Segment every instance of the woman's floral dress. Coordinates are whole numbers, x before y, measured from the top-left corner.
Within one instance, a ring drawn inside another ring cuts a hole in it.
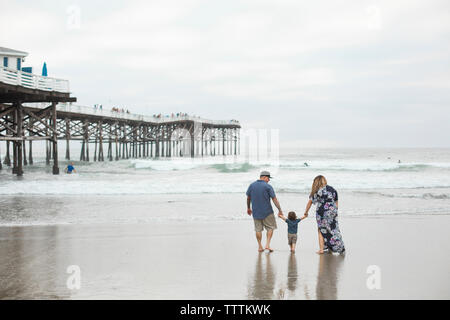
[[[327,185],[316,191],[318,192],[309,198],[316,207],[316,219],[318,224],[318,228],[324,239],[324,250],[329,249],[334,252],[344,253],[345,249],[344,244],[339,228],[338,221],[337,222],[338,209],[335,202],[338,201],[338,195],[336,191],[333,187]]]

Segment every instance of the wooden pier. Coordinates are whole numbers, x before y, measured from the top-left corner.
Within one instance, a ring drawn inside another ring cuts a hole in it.
[[[46,164],[53,164],[53,174],[59,174],[58,153],[58,140],[66,140],[65,160],[73,159],[70,149],[70,141],[78,140],[82,145],[79,161],[109,161],[132,158],[185,157],[228,155],[238,155],[240,147],[240,125],[236,120],[222,121],[215,121],[189,116],[154,117],[109,111],[71,105],[77,98],[71,97],[66,80],[47,78],[26,74],[22,72],[0,67],[0,141],[6,141],[6,154],[0,156],[0,170],[2,165],[11,166],[13,174],[22,175],[24,166],[33,164],[33,141],[40,140],[46,141]]]

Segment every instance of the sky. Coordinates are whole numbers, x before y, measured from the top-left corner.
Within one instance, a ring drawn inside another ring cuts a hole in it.
[[[185,112],[211,119],[238,119],[245,129],[279,130],[281,146],[290,147],[450,147],[450,2],[446,0],[346,1],[257,0],[223,1],[209,0],[119,1],[20,1],[0,0],[0,45],[30,53],[23,66],[32,66],[35,73],[40,73],[43,62],[47,62],[49,76],[69,80],[72,93],[78,100],[77,104],[91,106],[97,103],[108,109],[115,106],[146,115]]]

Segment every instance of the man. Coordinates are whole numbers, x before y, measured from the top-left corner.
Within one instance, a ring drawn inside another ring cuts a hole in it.
[[[66,168],[65,170],[67,174],[72,174],[70,173],[75,172],[76,174],[76,171],[74,167],[73,168],[74,162],[71,162]]]
[[[258,244],[258,251],[262,252],[265,250],[274,251],[270,247],[270,242],[273,234],[273,230],[277,229],[276,221],[270,200],[271,198],[281,215],[282,211],[273,189],[268,183],[272,177],[268,171],[262,171],[260,174],[260,179],[249,185],[247,192],[247,211],[248,215],[253,215],[256,237]],[[267,233],[267,240],[265,249],[263,249],[262,244],[261,244],[263,228],[265,228]]]

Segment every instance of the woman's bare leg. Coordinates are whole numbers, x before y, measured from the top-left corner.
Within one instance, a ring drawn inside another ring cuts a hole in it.
[[[319,254],[323,254],[324,252],[324,240],[322,235],[319,229],[318,230],[319,246],[320,250],[316,252]]]

